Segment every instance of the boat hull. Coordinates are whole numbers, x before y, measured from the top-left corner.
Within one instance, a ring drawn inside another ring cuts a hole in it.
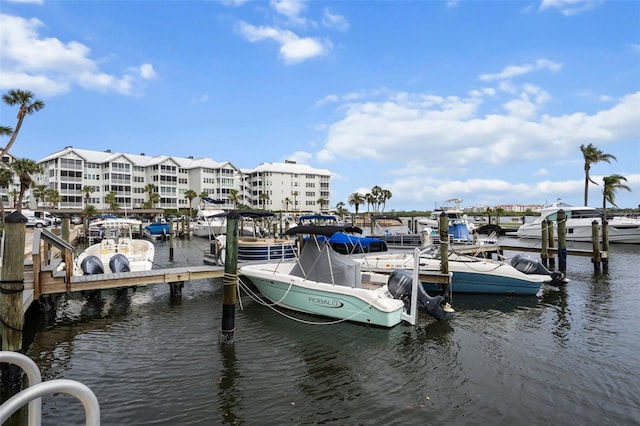
[[[404,305],[402,301],[386,297],[378,297],[370,290],[354,288],[311,281],[281,273],[267,272],[263,269],[265,265],[248,265],[240,268],[240,275],[249,278],[262,295],[279,306],[296,311],[340,320],[344,320],[383,327],[393,327],[401,322]],[[381,294],[386,291],[386,285],[379,289]]]
[[[455,261],[449,260],[448,265],[449,272],[453,273],[451,284],[451,290],[455,293],[475,293],[521,295],[536,295],[540,290],[544,282],[550,281],[550,277],[524,274],[507,264],[480,260],[474,261]],[[389,273],[396,269],[413,269],[413,258],[409,255],[397,255],[393,254],[388,256],[367,256],[360,258],[361,268],[368,271]],[[420,272],[425,274],[440,272],[440,261],[436,259],[420,258]],[[422,281],[423,287],[428,292],[442,291],[438,284]]]

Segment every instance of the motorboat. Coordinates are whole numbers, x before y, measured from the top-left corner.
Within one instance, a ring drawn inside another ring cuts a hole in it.
[[[450,290],[454,293],[480,293],[522,295],[536,295],[541,289],[543,284],[560,285],[565,284],[568,280],[560,272],[552,272],[545,268],[539,261],[520,255],[513,258],[511,262],[487,259],[466,255],[458,254],[450,249],[448,260],[448,270],[453,273]],[[414,253],[397,252],[365,255],[354,258],[361,266],[363,271],[382,272],[389,273],[398,269],[411,270],[415,265]],[[432,245],[420,249],[418,253],[419,257],[419,272],[426,274],[436,272],[441,270],[440,248]],[[427,292],[442,291],[438,284],[423,282],[423,286]]]
[[[85,249],[74,261],[74,275],[89,275],[93,274],[127,272],[143,271],[152,269],[155,252],[155,247],[151,241],[133,238],[133,232],[141,227],[141,221],[133,219],[115,218],[108,218],[91,223],[92,228],[101,229],[101,240]]]
[[[388,245],[417,247],[423,245],[425,236],[421,233],[412,232],[408,225],[397,216],[389,215],[373,215],[371,218],[371,236],[383,239]]]
[[[417,275],[400,270],[390,274],[381,274],[361,271],[359,263],[349,257],[337,253],[326,240],[319,240],[316,236],[331,237],[330,227],[316,226],[317,234],[306,241],[299,257],[293,261],[258,263],[250,263],[239,268],[240,281],[243,288],[250,289],[244,282],[248,279],[265,299],[264,303],[270,306],[331,318],[331,323],[346,321],[391,328],[403,321],[415,324],[417,320],[417,312],[420,307],[438,320],[445,320],[452,317],[454,311],[442,295],[429,296],[420,284]],[[298,226],[287,232],[296,233],[302,226]]]
[[[596,208],[584,206],[572,206],[559,200],[539,210],[540,216],[531,222],[521,225],[515,234],[519,238],[542,239],[542,224],[543,220],[557,222],[557,214],[562,208],[566,215],[566,241],[592,242],[592,224],[595,220],[600,226],[602,222],[602,210]],[[607,218],[608,228],[608,236],[609,242],[618,243],[640,244],[640,218],[615,217]],[[557,223],[554,227],[554,234],[557,239]]]
[[[271,211],[257,210],[241,210],[235,212],[240,216],[239,233],[237,244],[237,260],[241,262],[248,261],[269,261],[291,259],[295,258],[298,252],[296,240],[281,238],[275,238],[270,232],[275,215]],[[226,252],[227,236],[224,234],[213,237],[211,246],[205,250],[205,263],[220,265],[224,265]],[[228,213],[221,214],[226,218]]]
[[[227,212],[221,209],[217,208],[217,206],[224,203],[224,201],[212,199],[208,197],[204,197],[201,202],[196,215],[196,220],[192,227],[192,235],[205,238],[215,238],[215,236],[225,234],[226,232],[226,223],[225,216]]]
[[[159,221],[155,221],[145,226],[143,232],[144,236],[150,239],[154,239],[165,238],[170,235],[170,224],[166,222]]]
[[[475,229],[475,225],[471,222],[466,214],[460,209],[461,199],[449,199],[445,205],[434,210],[428,218],[421,218],[417,220],[418,224],[434,231],[433,237],[439,228],[441,214],[446,215],[448,223],[448,230],[450,241],[454,243],[470,243],[473,239],[472,235]],[[454,203],[453,207],[450,203]]]
[[[362,229],[356,226],[342,225],[311,225],[299,225],[289,230],[286,234],[290,234],[294,232],[299,235],[306,234],[305,240],[316,238],[331,245],[336,252],[347,255],[361,253],[388,252],[388,245],[383,239],[375,237],[361,237]]]

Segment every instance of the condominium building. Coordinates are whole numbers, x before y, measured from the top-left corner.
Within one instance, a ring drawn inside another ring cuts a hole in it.
[[[190,203],[185,194],[187,190],[193,190],[197,195],[190,204],[195,208],[204,196],[222,201],[220,208],[229,209],[235,208],[234,191],[238,202],[252,207],[279,210],[287,208],[308,211],[319,211],[318,200],[327,200],[322,209],[329,208],[331,172],[292,162],[262,164],[253,170],[241,170],[229,162],[218,162],[208,158],[152,156],[105,151],[96,151],[74,148],[69,146],[37,162],[43,168],[43,173],[34,177],[36,184],[57,190],[60,196],[59,208],[83,208],[86,202],[101,210],[109,207],[108,195],[113,192],[120,208],[141,208],[153,192],[159,194],[157,208],[172,209],[188,208]],[[92,191],[84,191],[88,186]]]

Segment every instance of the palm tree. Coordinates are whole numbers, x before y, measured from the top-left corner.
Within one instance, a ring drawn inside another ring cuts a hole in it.
[[[41,200],[43,203],[46,201],[47,187],[46,185],[36,185],[32,190],[33,195],[36,200],[36,205],[37,207]]]
[[[285,205],[285,211],[288,211],[289,209],[289,204],[291,203],[291,199],[289,197],[285,197],[284,201]]]
[[[237,189],[231,189],[229,195],[229,202],[230,200],[233,204],[233,208],[236,209],[236,206],[239,201],[240,201],[239,192]]]
[[[259,198],[261,202],[263,210],[266,210],[266,203],[270,198],[268,194],[266,193],[261,193],[259,196]]]
[[[32,160],[24,158],[20,158],[13,161],[10,166],[18,177],[20,182],[20,190],[18,200],[16,207],[18,211],[22,211],[22,201],[26,190],[30,188],[33,182],[32,175],[38,173],[42,173],[42,167]]]
[[[184,194],[185,198],[189,201],[189,216],[192,217],[192,205],[193,199],[197,198],[197,193],[193,190],[190,189],[186,190]]]
[[[56,207],[56,206],[60,201],[60,193],[56,189],[50,188],[46,190],[45,194],[50,206],[54,208]]]
[[[328,202],[325,198],[319,198],[317,201],[317,202],[320,206],[320,211],[322,211],[324,205],[329,203]]]
[[[0,154],[0,159],[2,159],[13,145],[18,135],[24,119],[26,115],[30,115],[44,108],[45,104],[40,100],[34,100],[34,94],[29,91],[18,89],[11,89],[8,93],[3,95],[2,98],[5,103],[10,106],[19,105],[20,107],[17,117],[18,121],[9,142]]]
[[[355,192],[350,195],[349,196],[347,201],[349,205],[354,206],[355,208],[355,214],[357,217],[359,210],[359,206],[365,202],[365,200],[361,193]]]
[[[105,201],[109,206],[109,210],[115,212],[119,209],[119,205],[117,201],[117,193],[114,191],[110,191],[105,197]]]
[[[386,201],[390,199],[392,196],[392,195],[391,191],[386,189],[382,189],[380,196],[380,201],[382,206],[382,210],[381,210],[383,213],[386,206]]]
[[[82,192],[84,193],[85,203],[85,207],[88,206],[90,196],[94,191],[94,187],[89,185],[85,185],[84,187],[83,185]]]
[[[292,194],[292,195],[294,199],[294,211],[297,211],[298,209],[298,200],[297,198],[299,194],[298,195],[298,191],[294,191]]]
[[[160,194],[156,192],[155,192],[149,195],[149,202],[153,208],[157,207],[157,205],[161,200]]]
[[[617,189],[626,189],[627,191],[631,191],[630,187],[623,183],[628,180],[623,176],[618,174],[614,174],[603,178],[603,206],[602,208],[603,220],[606,216],[606,206],[607,202],[616,207],[618,207],[615,203],[615,197]]]
[[[336,213],[341,216],[344,216],[345,214],[345,203],[341,201],[336,204]]]
[[[9,186],[13,183],[14,174],[10,169],[4,168],[0,168],[0,188],[7,190]],[[4,204],[4,200],[0,198],[0,214],[1,216],[0,220],[4,223],[5,211]]]
[[[152,205],[153,203],[151,200],[151,195],[156,192],[156,188],[154,184],[152,183],[150,183],[146,185],[143,190],[144,192],[148,192],[149,196],[149,200],[148,200]]]
[[[591,144],[587,145],[580,145],[580,148],[583,154],[584,160],[585,179],[584,200],[584,205],[588,206],[588,188],[589,182],[598,185],[598,183],[592,180],[590,176],[590,171],[591,165],[600,162],[605,162],[609,163],[612,159],[617,161],[617,159],[614,155],[605,153]]]
[[[382,194],[383,189],[379,186],[377,185],[372,188],[370,195],[371,195],[370,199],[373,207],[374,212],[377,213],[379,212],[379,206],[381,202]]]

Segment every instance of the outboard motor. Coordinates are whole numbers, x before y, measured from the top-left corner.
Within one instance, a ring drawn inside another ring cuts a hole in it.
[[[445,320],[450,319],[453,315],[453,310],[444,297],[439,295],[433,297],[428,295],[420,283],[417,287],[418,291],[417,300],[418,306],[424,309],[433,317],[438,320]],[[411,298],[413,279],[412,273],[404,270],[394,270],[390,275],[388,281],[388,288],[393,297],[404,302],[409,313],[411,306]]]
[[[129,259],[124,255],[119,253],[112,256],[109,262],[109,267],[113,273],[124,272],[130,272]]]
[[[91,255],[84,258],[81,263],[81,268],[84,274],[85,275],[100,274],[104,274],[104,267],[101,260],[96,256]]]
[[[518,254],[511,259],[511,265],[517,270],[525,274],[546,275],[550,276],[550,284],[560,285],[564,284],[568,281],[561,272],[551,272],[539,261],[523,254]]]

